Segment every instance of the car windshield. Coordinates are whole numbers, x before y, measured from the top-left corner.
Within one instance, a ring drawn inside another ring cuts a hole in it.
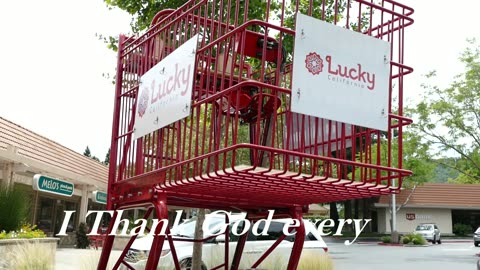
[[[476,234],[480,234],[480,228],[479,226],[475,232]]]
[[[432,225],[418,225],[416,229],[416,231],[419,231],[432,230]]]

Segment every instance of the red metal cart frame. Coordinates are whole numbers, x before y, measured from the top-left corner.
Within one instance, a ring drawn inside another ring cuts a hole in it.
[[[249,1],[192,0],[176,10],[163,10],[156,15],[149,30],[139,37],[120,36],[119,42],[108,193],[108,209],[115,210],[143,206],[148,209],[146,218],[153,212],[158,219],[168,218],[167,205],[245,211],[252,220],[264,217],[263,209],[276,209],[276,217],[300,218],[307,204],[369,197],[398,192],[404,178],[412,173],[402,168],[402,140],[403,128],[412,122],[403,115],[403,77],[414,70],[404,63],[404,29],[413,23],[411,8],[392,0],[372,1],[361,0],[285,1],[267,1],[263,7],[249,7]],[[388,112],[389,125],[388,132],[292,113],[290,107],[292,77],[293,41],[295,36],[293,16],[297,11],[348,29],[389,42],[391,48],[389,105]],[[140,77],[197,33],[201,33],[200,43],[196,56],[192,102],[189,116],[138,139],[133,138]],[[156,269],[164,240],[169,242],[175,261],[176,254],[172,236],[156,236],[148,260],[147,269]],[[297,235],[287,269],[296,269],[303,246],[303,224],[297,229]],[[224,263],[214,269],[237,269],[246,237],[241,237],[231,264],[226,250]],[[105,269],[115,236],[107,236],[98,269]],[[130,268],[123,258],[136,237],[132,237],[115,266],[115,270],[122,264]],[[257,267],[284,238],[284,235],[251,267]],[[180,269],[178,259],[174,265]]]

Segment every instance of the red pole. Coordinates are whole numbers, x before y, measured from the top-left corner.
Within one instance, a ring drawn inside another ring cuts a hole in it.
[[[117,67],[115,93],[114,111],[113,115],[112,128],[111,141],[110,154],[108,183],[107,198],[107,209],[112,211],[112,189],[115,179],[117,168],[117,158],[118,150],[117,152],[118,143],[117,141],[118,137],[120,122],[120,112],[121,102],[120,97],[122,93],[123,68],[122,55],[124,44],[126,37],[123,35],[119,35],[119,40],[117,60]]]
[[[102,252],[100,257],[98,265],[97,270],[100,270],[107,269],[107,267],[112,247],[114,242],[115,236],[113,235],[108,235],[111,233],[114,222],[110,222],[110,223],[109,227],[107,231],[107,235],[103,246],[102,248]],[[114,216],[113,214],[112,221],[114,221],[117,217],[117,211],[114,211]]]
[[[111,143],[110,151],[109,172],[108,178],[107,201],[107,210],[113,210],[112,199],[112,188],[115,181],[115,177],[117,160],[117,138],[119,130],[119,124],[120,120],[119,113],[121,104],[120,99],[122,88],[123,68],[121,59],[125,39],[127,38],[123,35],[119,35],[119,42],[117,58],[116,88],[112,126]],[[109,235],[113,226],[113,222],[110,222],[105,242],[102,248],[102,251],[97,269],[99,270],[106,269],[115,237]],[[116,210],[111,220],[115,220],[117,216]]]
[[[295,240],[294,243],[290,257],[288,265],[287,270],[296,270],[299,263],[305,239],[305,230],[304,223],[302,217],[302,208],[297,206],[292,209],[292,215],[291,213],[292,218],[297,220],[300,221],[300,226],[296,228]]]
[[[165,235],[159,235],[163,228],[163,226],[167,226],[169,225],[162,222],[162,224],[158,226],[155,231],[154,238],[150,252],[145,269],[146,270],[156,270],[159,260],[165,239]],[[156,217],[159,219],[168,219],[168,213],[166,201],[166,194],[155,194],[158,196],[153,203],[156,213]]]

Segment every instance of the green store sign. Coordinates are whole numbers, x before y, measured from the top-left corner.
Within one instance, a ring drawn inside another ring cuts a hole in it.
[[[107,204],[107,193],[100,191],[93,191],[93,198],[94,202],[102,204]]]
[[[69,182],[63,181],[38,174],[33,177],[33,189],[39,191],[50,193],[58,195],[72,197],[74,190],[74,184]]]

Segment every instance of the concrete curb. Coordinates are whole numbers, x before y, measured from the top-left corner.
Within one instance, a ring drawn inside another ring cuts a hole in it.
[[[471,243],[469,242],[473,243],[473,240],[449,240],[441,239],[442,243]]]
[[[400,247],[404,245],[402,244],[388,243],[377,243],[378,245],[387,246],[395,246]]]
[[[431,245],[426,244],[428,245],[416,245],[410,244],[406,244],[402,246],[405,247],[428,247]]]

